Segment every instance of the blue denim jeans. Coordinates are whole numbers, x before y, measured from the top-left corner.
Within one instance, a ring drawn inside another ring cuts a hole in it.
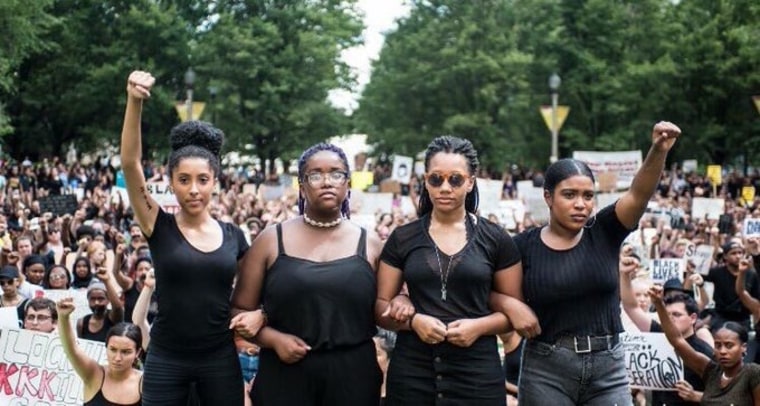
[[[632,400],[624,359],[625,354],[622,346],[619,342],[613,349],[579,354],[570,349],[530,339],[524,346],[518,392],[520,406],[549,405],[562,406],[566,405],[631,406]]]
[[[259,359],[258,355],[251,355],[245,352],[238,351],[238,356],[243,376],[243,380],[246,382],[250,382],[256,375],[258,371],[259,367]]]

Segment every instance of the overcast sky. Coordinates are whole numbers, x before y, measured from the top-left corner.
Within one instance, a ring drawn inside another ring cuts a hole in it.
[[[357,75],[359,85],[358,92],[368,83],[370,76],[371,61],[377,59],[384,40],[384,32],[394,29],[394,21],[399,17],[407,15],[409,11],[409,6],[404,4],[404,0],[358,0],[358,6],[365,14],[364,19],[365,29],[363,33],[365,43],[361,46],[352,48],[344,52],[344,59],[354,70]],[[331,91],[329,98],[333,105],[351,111],[357,107],[357,101],[358,94],[354,94],[341,90]]]

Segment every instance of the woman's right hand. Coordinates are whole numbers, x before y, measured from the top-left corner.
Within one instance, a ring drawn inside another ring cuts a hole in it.
[[[156,281],[154,268],[152,268],[146,272],[144,282],[143,280],[143,285],[148,288],[151,289],[155,289]]]
[[[287,364],[292,364],[297,362],[304,358],[311,349],[301,338],[289,334],[281,333],[279,337],[273,342],[273,348],[281,361]]]
[[[59,300],[56,304],[57,312],[60,317],[67,317],[75,310],[74,299],[70,297]]]
[[[446,339],[447,326],[441,321],[434,317],[417,313],[412,319],[411,328],[418,336],[422,341],[428,344],[438,344]]]
[[[652,301],[652,303],[658,304],[663,302],[663,298],[664,294],[663,291],[663,287],[660,285],[654,285],[649,288],[648,293]]]
[[[638,259],[632,256],[621,256],[619,260],[619,272],[624,275],[632,279],[635,275],[636,270],[638,269],[639,263]]]
[[[389,302],[388,306],[382,316],[387,316],[398,323],[406,323],[415,312],[414,306],[408,296],[402,294],[398,294]]]
[[[127,91],[128,95],[137,99],[146,99],[150,98],[150,89],[155,83],[155,79],[149,72],[141,71],[133,71],[128,77]]]

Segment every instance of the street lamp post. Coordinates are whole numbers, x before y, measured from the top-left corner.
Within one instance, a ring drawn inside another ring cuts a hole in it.
[[[193,87],[196,77],[195,73],[191,67],[189,67],[184,76],[184,80],[186,85],[187,91],[187,98],[186,102],[187,106],[187,121],[193,120]]]
[[[557,73],[553,73],[549,78],[548,83],[551,93],[551,99],[552,103],[551,108],[551,151],[550,162],[553,163],[557,161],[558,157],[558,121],[557,117],[558,101],[558,92],[561,82],[561,78]]]

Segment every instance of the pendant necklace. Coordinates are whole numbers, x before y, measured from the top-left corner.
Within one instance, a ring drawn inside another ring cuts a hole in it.
[[[449,273],[453,260],[453,256],[450,256],[445,273],[444,274],[443,269],[441,263],[439,251],[437,246],[434,242],[434,246],[435,252],[440,274],[441,286],[441,297],[442,301],[447,301],[447,282]]]

